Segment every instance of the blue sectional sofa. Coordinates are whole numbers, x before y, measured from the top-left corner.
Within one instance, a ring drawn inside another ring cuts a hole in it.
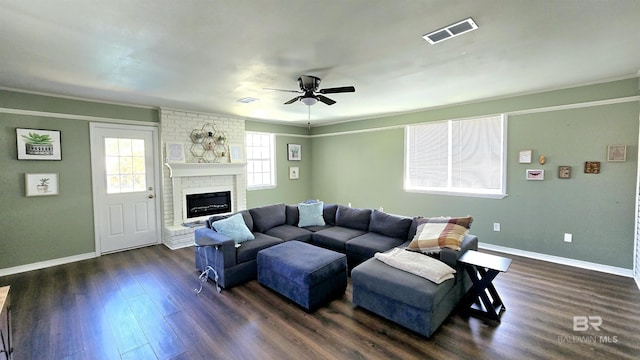
[[[443,249],[437,254],[432,256],[456,270],[455,277],[438,284],[388,265],[373,257],[378,252],[384,252],[397,247],[407,247],[414,237],[420,224],[424,223],[424,218],[412,218],[389,214],[373,209],[361,209],[326,203],[322,209],[323,225],[298,227],[300,213],[297,205],[274,204],[240,211],[244,223],[254,239],[237,245],[234,239],[216,231],[214,222],[231,216],[215,216],[206,221],[206,226],[195,231],[196,242],[205,243],[210,246],[196,247],[195,254],[196,269],[202,270],[209,266],[216,270],[218,284],[227,289],[257,278],[257,257],[259,251],[292,240],[300,241],[346,254],[348,267],[351,271],[353,288],[353,301],[355,305],[366,309],[428,337],[435,331],[457,305],[471,286],[470,278],[458,262],[459,256],[468,249],[477,249],[477,236],[464,235],[460,250]]]

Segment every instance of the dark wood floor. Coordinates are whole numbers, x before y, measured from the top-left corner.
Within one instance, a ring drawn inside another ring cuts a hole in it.
[[[197,284],[191,248],[172,251],[160,245],[110,255],[66,265],[0,278],[0,285],[11,284],[15,359],[374,359],[417,359],[436,358],[459,359],[640,359],[640,292],[632,279],[516,257],[507,273],[500,274],[494,283],[507,308],[498,327],[454,312],[431,339],[427,339],[352,305],[350,283],[345,296],[309,315],[292,303],[253,281],[218,294],[211,283],[206,284],[202,293],[196,297],[193,291]],[[600,330],[574,331],[573,316],[600,316],[603,320]]]

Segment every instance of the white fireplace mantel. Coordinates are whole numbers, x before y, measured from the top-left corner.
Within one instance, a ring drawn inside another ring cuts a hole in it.
[[[165,166],[169,169],[171,178],[180,177],[203,176],[214,176],[237,175],[241,175],[245,174],[246,163],[165,163]]]

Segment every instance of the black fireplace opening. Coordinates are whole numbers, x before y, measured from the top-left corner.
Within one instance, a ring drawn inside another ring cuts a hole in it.
[[[195,218],[231,212],[231,191],[220,191],[222,192],[217,192],[193,194],[186,195],[186,200],[187,218]]]

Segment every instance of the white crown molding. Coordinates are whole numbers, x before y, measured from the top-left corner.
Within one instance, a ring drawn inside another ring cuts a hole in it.
[[[15,115],[34,116],[65,119],[73,120],[90,121],[109,123],[113,123],[133,125],[160,126],[159,122],[148,122],[136,120],[123,119],[99,117],[94,116],[60,113],[41,111],[7,108],[0,108],[0,113],[15,114]]]

